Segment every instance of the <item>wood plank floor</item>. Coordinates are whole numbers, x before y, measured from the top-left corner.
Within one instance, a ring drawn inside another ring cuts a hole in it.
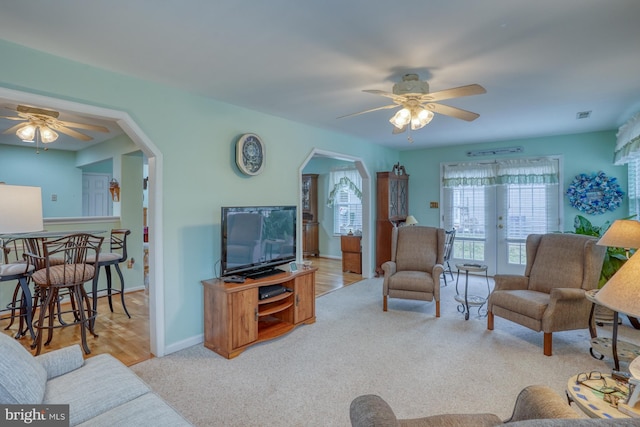
[[[131,315],[129,320],[123,310],[118,295],[113,300],[114,313],[110,313],[107,297],[100,297],[98,304],[98,316],[96,322],[95,330],[99,337],[95,338],[88,333],[87,341],[92,352],[85,358],[105,353],[111,354],[128,366],[138,363],[153,357],[150,352],[149,337],[149,322],[148,295],[143,290],[127,293],[125,297],[128,310]],[[316,297],[320,296],[356,282],[362,280],[362,275],[353,273],[343,273],[341,269],[341,259],[320,258],[310,258],[313,262],[313,266],[318,268],[316,275]],[[65,328],[59,328],[54,331],[53,339],[49,346],[43,347],[42,353],[81,342],[79,326],[70,326]],[[0,321],[0,327],[4,333],[14,336],[18,329],[17,320],[9,330],[5,330],[9,323],[5,314]],[[30,347],[31,343],[30,337],[24,337],[19,340],[30,352],[35,353]]]

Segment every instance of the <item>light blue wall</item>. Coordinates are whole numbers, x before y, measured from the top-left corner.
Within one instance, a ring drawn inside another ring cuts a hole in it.
[[[164,283],[151,284],[164,287],[165,339],[168,347],[203,333],[202,292],[201,280],[213,277],[218,272],[214,268],[220,257],[220,207],[224,205],[259,204],[298,204],[299,168],[314,148],[361,158],[369,171],[389,170],[398,159],[398,152],[351,137],[334,133],[248,110],[156,84],[94,68],[5,42],[0,40],[0,56],[4,59],[0,71],[0,85],[8,88],[127,112],[145,134],[163,154],[164,163],[163,190],[164,198],[162,231],[164,242]],[[234,165],[235,142],[240,135],[247,132],[258,133],[266,143],[266,170],[258,177],[243,176]],[[190,136],[184,136],[187,128]]]
[[[439,226],[440,209],[429,209],[429,201],[440,201],[440,163],[452,162],[489,161],[496,157],[467,157],[466,151],[519,146],[524,147],[524,152],[500,157],[561,156],[564,173],[562,185],[563,192],[577,174],[603,171],[612,177],[616,177],[623,190],[627,193],[627,166],[614,166],[612,162],[615,143],[615,131],[607,131],[582,134],[566,135],[478,144],[434,148],[426,150],[401,152],[400,159],[410,176],[410,211],[420,223]],[[572,231],[574,217],[578,214],[585,216],[597,226],[628,215],[628,205],[626,197],[621,207],[617,210],[600,215],[587,215],[570,206],[566,197],[563,197],[563,231]]]
[[[25,147],[0,145],[0,180],[12,185],[38,186],[42,188],[43,206],[43,216],[48,217],[78,217],[82,215],[82,170],[76,167],[76,156],[73,152],[51,149],[36,154],[34,146]],[[57,197],[57,201],[52,200],[53,195]]]

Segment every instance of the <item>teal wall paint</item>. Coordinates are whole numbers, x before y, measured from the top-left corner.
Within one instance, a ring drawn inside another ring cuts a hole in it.
[[[203,334],[202,291],[201,280],[211,278],[219,272],[216,263],[220,257],[220,207],[224,205],[259,204],[298,204],[299,168],[314,148],[361,158],[369,171],[388,170],[398,159],[398,152],[354,138],[248,110],[164,86],[95,68],[29,49],[0,40],[0,54],[4,60],[0,72],[0,85],[7,88],[126,112],[162,153],[164,161],[163,192],[164,196],[162,233],[164,241],[164,283],[154,284],[164,288],[165,340],[167,347]],[[240,135],[247,132],[258,133],[266,143],[266,168],[260,176],[252,177],[243,176],[234,165],[235,143]],[[189,128],[190,136],[184,137],[184,130]],[[375,179],[372,190],[375,195]]]
[[[18,146],[0,145],[0,181],[13,185],[37,186],[42,188],[43,206],[43,217],[78,217],[82,215],[82,170],[75,165],[76,158],[75,153],[66,151],[51,149],[36,154],[34,146],[22,147]],[[52,201],[52,195],[56,195],[58,201]]]
[[[617,179],[622,189],[627,193],[627,166],[614,166],[612,160],[616,140],[614,131],[566,135],[478,144],[443,147],[414,151],[405,151],[400,154],[400,159],[410,176],[410,211],[420,223],[439,227],[440,209],[429,209],[429,201],[440,201],[440,173],[441,163],[456,162],[489,161],[498,157],[468,157],[465,153],[469,150],[476,150],[520,146],[524,147],[524,152],[499,158],[508,158],[546,156],[561,156],[564,173],[562,185],[563,192],[577,174],[596,172],[600,170]],[[617,210],[600,215],[586,215],[569,205],[567,198],[563,196],[563,231],[573,231],[573,222],[575,215],[579,214],[588,217],[596,226],[628,215],[628,203],[626,197],[621,207]]]

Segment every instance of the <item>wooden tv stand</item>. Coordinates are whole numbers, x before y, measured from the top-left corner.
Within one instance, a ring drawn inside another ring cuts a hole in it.
[[[285,272],[259,279],[248,279],[243,283],[226,283],[220,279],[211,279],[202,281],[204,289],[204,346],[229,359],[237,356],[251,345],[278,337],[289,332],[300,324],[311,324],[315,322],[315,272],[318,268],[310,268],[291,273]],[[280,284],[292,290],[270,298],[259,300],[259,287],[264,286]]]

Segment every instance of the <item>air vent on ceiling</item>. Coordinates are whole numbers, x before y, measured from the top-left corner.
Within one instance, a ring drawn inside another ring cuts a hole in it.
[[[466,155],[470,157],[484,156],[495,155],[512,154],[517,153],[522,153],[524,150],[522,146],[515,147],[511,147],[491,149],[478,150],[466,151]]]
[[[583,112],[578,112],[576,115],[576,119],[585,119],[590,117],[591,113],[591,111],[581,111]]]

